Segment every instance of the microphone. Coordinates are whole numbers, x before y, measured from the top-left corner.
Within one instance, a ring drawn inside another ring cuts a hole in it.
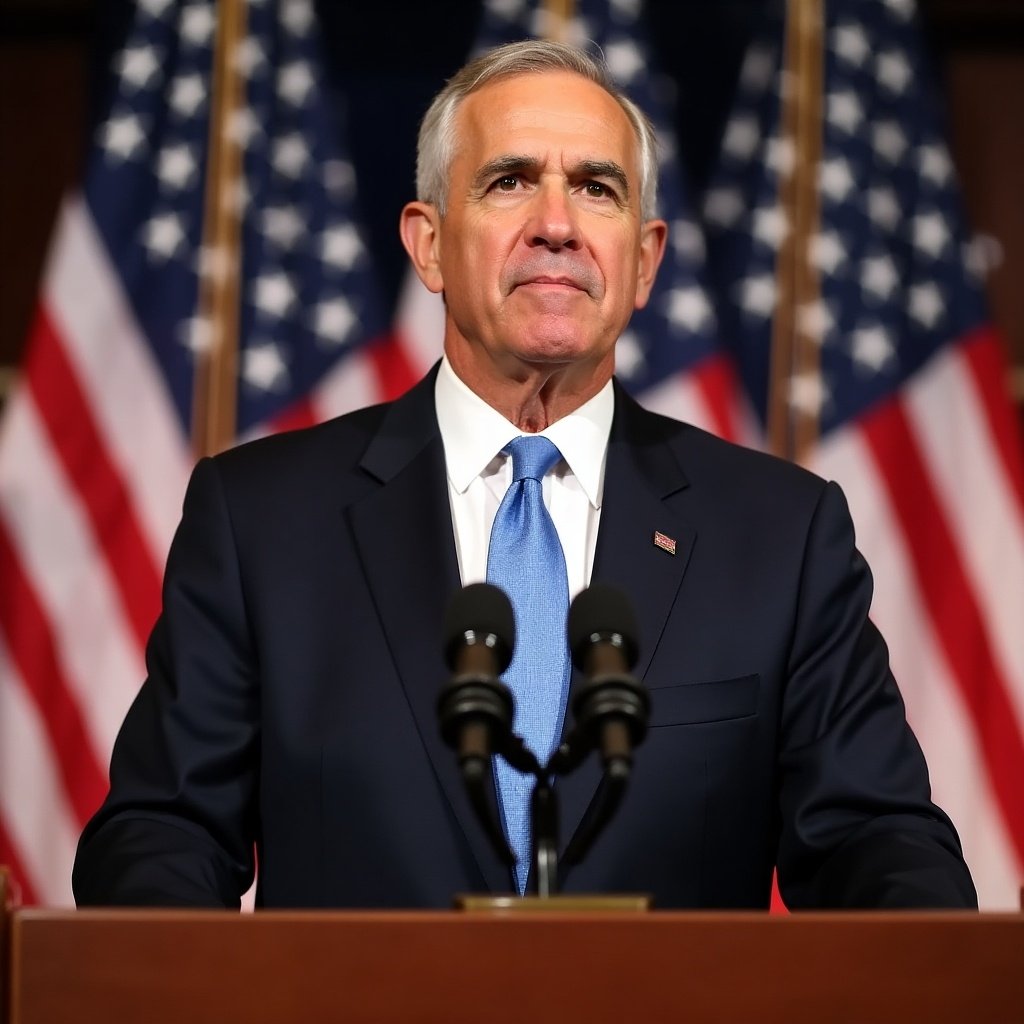
[[[589,748],[598,747],[607,774],[627,776],[632,762],[632,752],[646,734],[650,702],[647,688],[630,674],[638,655],[637,628],[634,614],[625,595],[615,587],[596,583],[576,596],[570,607],[567,628],[569,644],[574,664],[587,678],[573,698],[572,706],[577,728]]]
[[[447,608],[444,626],[444,654],[447,665],[454,675],[439,695],[438,708],[442,738],[457,751],[460,768],[480,771],[493,752],[504,747],[511,732],[514,705],[511,692],[498,678],[511,661],[515,638],[514,614],[507,596],[496,586],[480,582],[464,588],[455,595]]]

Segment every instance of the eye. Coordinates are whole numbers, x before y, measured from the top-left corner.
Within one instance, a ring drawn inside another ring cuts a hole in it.
[[[583,189],[584,193],[589,197],[594,198],[610,198],[614,197],[614,191],[607,184],[597,181],[589,181],[584,184]]]
[[[509,192],[514,191],[519,184],[519,180],[518,176],[509,174],[501,177],[494,182],[494,187],[500,191]]]

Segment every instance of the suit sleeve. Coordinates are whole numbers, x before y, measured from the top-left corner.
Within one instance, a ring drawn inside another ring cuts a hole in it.
[[[256,660],[248,625],[231,522],[216,461],[204,460],[195,469],[186,495],[182,520],[172,545],[165,574],[162,612],[146,647],[147,678],[129,712],[116,741],[111,764],[111,788],[107,800],[87,826],[80,841],[72,880],[78,905],[239,906],[241,896],[253,879],[259,732],[259,702]]]
[[[907,722],[904,705],[889,667],[887,647],[868,617],[872,591],[870,571],[854,544],[853,528],[844,497],[835,483],[825,486],[811,522],[801,575],[799,601],[781,715],[779,764],[781,829],[777,866],[781,893],[790,908],[901,907],[977,907],[976,894],[952,823],[931,800],[927,769],[922,752]]]

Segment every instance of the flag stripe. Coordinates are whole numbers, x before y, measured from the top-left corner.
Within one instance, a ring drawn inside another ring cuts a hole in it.
[[[0,519],[0,575],[5,583],[0,589],[0,622],[14,661],[44,722],[60,767],[60,774],[71,803],[82,823],[96,810],[107,787],[106,774],[95,758],[80,709],[61,670],[49,624],[35,592],[22,569],[4,522]]]
[[[1016,854],[999,808],[995,805],[978,734],[968,726],[970,715],[927,611],[912,565],[907,541],[900,528],[889,495],[879,477],[874,459],[860,430],[854,427],[833,432],[817,451],[813,468],[823,476],[839,481],[846,492],[857,529],[858,545],[872,566],[884,566],[884,584],[875,587],[870,616],[890,642],[890,665],[906,702],[909,720],[926,754],[933,790],[958,829],[966,858],[974,876],[981,905],[989,909],[1016,909],[1018,881],[1024,866]]]
[[[0,813],[0,863],[7,867],[11,873],[11,879],[15,891],[11,894],[14,905],[33,905],[39,902],[37,895],[30,880],[23,861],[7,833],[4,822],[4,816]]]
[[[421,376],[412,365],[403,347],[394,334],[388,334],[384,338],[370,342],[365,350],[370,358],[377,381],[377,393],[381,396],[381,400],[388,401],[398,398],[412,387]]]
[[[1015,493],[1019,516],[1024,522],[1024,459],[1022,455],[1020,430],[1013,405],[1007,401],[1005,359],[1002,345],[994,330],[986,326],[971,334],[962,348],[976,386],[982,398],[980,405],[984,412],[995,447],[1000,456],[1005,474]]]
[[[140,646],[144,646],[159,609],[160,575],[135,516],[135,511],[120,477],[107,455],[90,407],[75,378],[47,313],[40,307],[29,349],[26,380],[66,473],[82,500],[96,537],[105,554],[119,592],[125,616],[131,624]]]
[[[979,610],[967,579],[955,543],[900,402],[893,399],[863,418],[863,432],[883,479],[908,545],[921,596],[934,622],[937,639],[945,651],[979,736],[991,781],[1019,856],[1024,860],[1024,811],[1019,794],[1020,780],[1024,778],[1024,749],[1006,684],[996,666]]]
[[[738,390],[736,377],[730,362],[721,354],[704,360],[693,372],[710,414],[710,429],[719,436],[738,443],[743,435],[735,404]]]

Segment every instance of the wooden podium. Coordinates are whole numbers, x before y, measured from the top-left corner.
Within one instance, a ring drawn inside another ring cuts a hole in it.
[[[900,1022],[1014,1024],[1024,1021],[1024,915],[847,913],[776,916],[745,913],[464,913],[264,912],[246,915],[217,912],[20,910],[8,915],[8,1024],[178,1024],[290,1022],[516,1022],[743,1022]]]

